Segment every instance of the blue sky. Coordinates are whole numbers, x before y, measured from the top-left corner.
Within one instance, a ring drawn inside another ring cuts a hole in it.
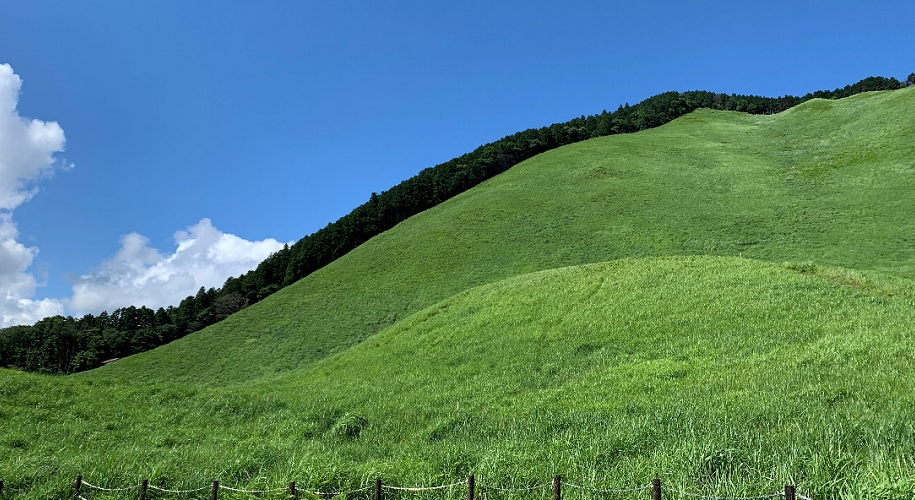
[[[912,43],[913,2],[582,2],[438,2],[47,1],[0,2],[0,63],[7,66],[0,104],[0,184],[0,266],[0,326],[32,322],[45,314],[84,314],[141,302],[154,307],[175,303],[201,286],[219,286],[229,274],[237,275],[286,242],[292,242],[349,212],[375,191],[379,192],[418,172],[513,132],[608,110],[669,90],[705,90],[773,96],[837,88],[875,74],[902,79],[915,70]],[[43,144],[29,139],[28,124],[41,125]]]

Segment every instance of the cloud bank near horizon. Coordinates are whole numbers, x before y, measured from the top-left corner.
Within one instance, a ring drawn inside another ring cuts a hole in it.
[[[260,241],[250,241],[218,230],[209,219],[205,218],[196,224],[174,234],[176,250],[167,255],[149,246],[148,238],[135,232],[122,236],[120,242],[121,246],[115,256],[90,273],[82,275],[74,285],[72,298],[66,300],[67,309],[75,314],[96,313],[130,305],[154,308],[176,305],[187,296],[196,294],[200,287],[209,288],[222,286],[228,277],[240,275],[253,269],[272,253],[281,250],[285,244],[271,238]]]

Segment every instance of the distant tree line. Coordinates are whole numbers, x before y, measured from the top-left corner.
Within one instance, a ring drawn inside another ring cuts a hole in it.
[[[803,96],[766,97],[697,91],[661,93],[634,105],[620,106],[616,111],[581,117],[537,129],[528,129],[482,146],[471,152],[425,170],[382,193],[372,193],[369,200],[338,220],[271,255],[250,272],[228,279],[220,289],[200,289],[196,295],[187,297],[177,306],[152,310],[146,307],[128,307],[79,318],[56,316],[43,319],[31,326],[17,326],[0,329],[0,365],[43,373],[70,373],[98,367],[105,361],[148,350],[213,324],[291,284],[339,258],[366,241],[406,219],[463,192],[529,158],[552,149],[595,137],[634,132],[659,126],[699,108],[736,111],[754,114],[775,114],[814,98],[837,99],[868,91],[898,89],[915,83],[915,72],[904,83],[894,78],[870,77],[840,89],[814,92]]]

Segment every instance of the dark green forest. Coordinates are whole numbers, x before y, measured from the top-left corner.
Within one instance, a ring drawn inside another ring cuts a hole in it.
[[[891,90],[915,84],[915,72],[904,83],[894,78],[870,77],[840,89],[810,93],[803,96],[766,97],[717,93],[704,91],[668,92],[653,96],[637,104],[621,106],[615,111],[581,117],[537,129],[528,129],[484,145],[469,153],[429,168],[381,193],[372,193],[367,201],[336,221],[271,255],[250,272],[227,279],[221,288],[201,289],[175,306],[155,310],[133,306],[79,318],[56,316],[43,319],[31,326],[17,326],[0,329],[0,365],[28,371],[58,374],[71,373],[98,367],[105,361],[149,350],[215,323],[323,267],[373,237],[406,219],[463,192],[527,159],[551,149],[596,137],[639,131],[659,126],[699,108],[744,112],[754,114],[775,114],[814,98],[837,99],[868,91]]]

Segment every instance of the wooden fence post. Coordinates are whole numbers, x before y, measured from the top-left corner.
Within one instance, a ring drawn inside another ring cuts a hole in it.
[[[472,474],[468,476],[467,481],[468,493],[467,500],[474,500],[475,478]],[[0,486],[2,486],[2,483],[0,483]]]
[[[374,491],[374,500],[381,500],[382,483],[380,479],[376,479]]]
[[[561,500],[561,475],[555,475],[553,479],[552,485],[553,493],[553,500]]]
[[[795,500],[796,495],[795,492],[795,486],[790,484],[786,484],[784,493],[785,497],[786,500]]]
[[[288,483],[288,493],[292,499],[296,499],[296,483],[293,481]]]
[[[74,487],[74,498],[79,496],[81,492],[82,479],[82,475],[80,474],[79,474],[76,479]]]
[[[212,486],[210,500],[218,500],[219,482],[218,480],[214,480]]]
[[[661,482],[659,478],[655,478],[652,480],[653,500],[661,500]]]
[[[144,479],[141,484],[140,491],[139,499],[142,500],[146,500],[146,495],[148,487],[148,480]]]

